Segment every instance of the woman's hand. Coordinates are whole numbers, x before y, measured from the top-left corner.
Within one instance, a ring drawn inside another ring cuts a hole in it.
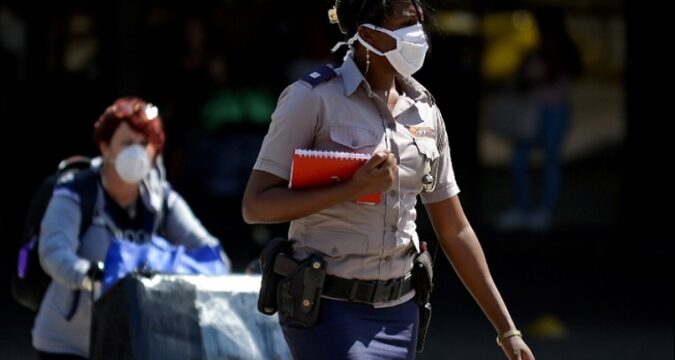
[[[532,352],[520,336],[512,336],[502,341],[501,347],[504,352],[506,356],[509,360],[536,360]]]
[[[387,152],[377,152],[356,171],[350,181],[351,187],[357,190],[358,197],[369,194],[388,191],[393,185],[397,175],[397,164],[395,156],[391,153]]]

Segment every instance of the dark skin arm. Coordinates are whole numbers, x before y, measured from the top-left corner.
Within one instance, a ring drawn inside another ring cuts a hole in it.
[[[464,213],[458,195],[444,201],[425,205],[442,248],[460,278],[494,327],[499,335],[516,327],[498,290],[491,276],[484,254],[477,237]],[[521,337],[514,336],[503,341],[502,349],[509,360],[534,360],[532,353]]]
[[[289,189],[287,181],[275,175],[266,172],[254,170],[249,179],[243,196],[242,211],[244,219],[248,224],[285,222],[304,217],[344,201],[355,199],[368,194],[387,191],[393,184],[397,171],[396,158],[388,152],[379,152],[358,169],[350,180],[337,184],[319,188],[296,190]]]

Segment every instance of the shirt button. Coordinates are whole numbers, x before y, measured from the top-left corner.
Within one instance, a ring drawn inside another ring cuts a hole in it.
[[[358,141],[357,140],[353,140],[351,143],[352,146],[356,147],[358,145]]]
[[[390,228],[391,233],[392,232],[396,232],[398,231],[398,227],[394,225],[393,224]]]

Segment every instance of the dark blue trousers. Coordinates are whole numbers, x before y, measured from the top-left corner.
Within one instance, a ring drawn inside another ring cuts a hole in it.
[[[298,360],[311,359],[359,360],[382,359],[403,359],[408,360],[415,359],[415,350],[419,319],[418,308],[414,300],[392,307],[382,308],[374,308],[369,305],[351,303],[326,299],[321,299],[318,321],[314,327],[306,328],[291,325],[284,321],[280,320],[284,335],[294,359]]]

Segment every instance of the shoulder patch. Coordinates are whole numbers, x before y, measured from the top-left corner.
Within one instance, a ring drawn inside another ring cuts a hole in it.
[[[304,75],[301,79],[309,84],[314,87],[321,83],[329,80],[337,76],[337,74],[333,68],[327,65],[324,65],[320,67],[315,69]]]

